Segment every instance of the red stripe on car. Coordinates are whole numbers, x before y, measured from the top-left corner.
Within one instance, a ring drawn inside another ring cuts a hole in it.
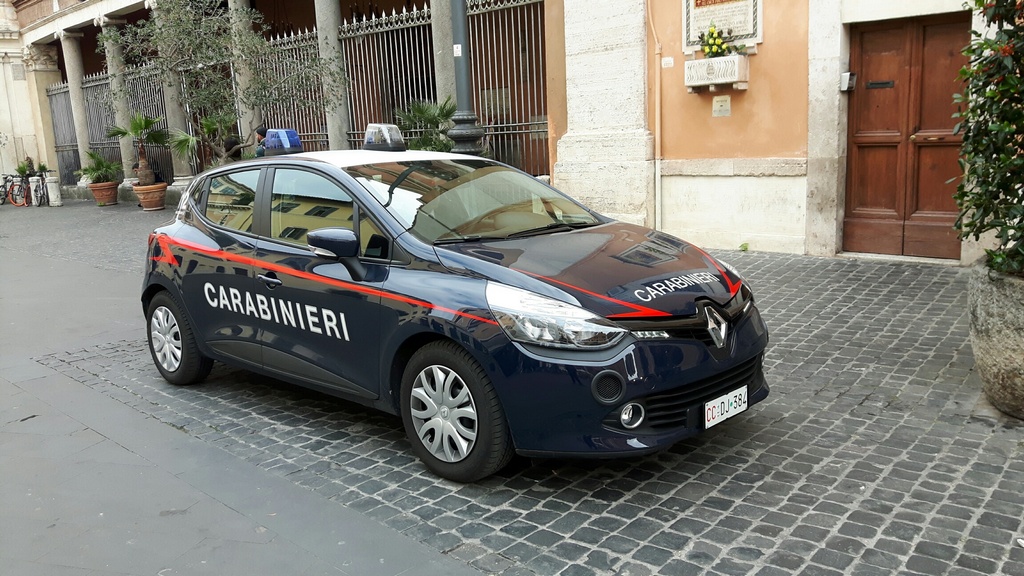
[[[649,317],[660,317],[671,316],[670,313],[643,306],[620,300],[593,292],[577,286],[548,277],[533,273],[524,270],[516,269],[518,271],[552,283],[558,284],[579,292],[619,305],[635,310],[632,312],[615,314],[606,316],[606,318]]]
[[[327,278],[311,273],[248,257],[235,254],[216,248],[212,248],[193,242],[162,235],[158,238],[163,255],[152,259],[179,265],[170,253],[169,245],[164,251],[165,243],[174,245],[220,259],[235,262],[276,272],[373,296],[378,296],[384,298],[440,311],[490,324],[497,325],[494,320],[436,305],[429,302],[376,289],[345,281]]]

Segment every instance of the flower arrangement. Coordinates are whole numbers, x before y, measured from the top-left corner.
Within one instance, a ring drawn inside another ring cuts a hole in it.
[[[729,39],[733,33],[731,29],[725,30],[725,35],[712,21],[707,32],[701,32],[698,37],[700,41],[703,54],[709,58],[726,56],[733,53],[741,54],[745,54],[745,46],[741,45],[735,46],[729,43]]]

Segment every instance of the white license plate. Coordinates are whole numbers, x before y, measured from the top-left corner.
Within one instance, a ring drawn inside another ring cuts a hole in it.
[[[748,406],[747,401],[747,387],[744,386],[706,403],[705,404],[705,430],[746,410]]]

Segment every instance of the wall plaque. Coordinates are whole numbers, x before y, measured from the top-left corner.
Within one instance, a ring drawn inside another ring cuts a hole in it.
[[[684,52],[689,54],[700,49],[699,33],[707,31],[713,22],[718,29],[732,29],[731,40],[733,44],[747,46],[749,52],[757,44],[763,42],[763,0],[683,0],[683,10]]]

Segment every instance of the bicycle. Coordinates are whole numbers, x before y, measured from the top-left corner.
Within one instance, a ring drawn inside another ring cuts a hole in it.
[[[3,186],[2,195],[5,202],[9,200],[13,206],[26,206],[29,204],[28,191],[28,180],[26,176],[3,174]]]
[[[52,173],[56,171],[52,170],[41,170],[36,173],[39,180],[32,189],[33,205],[40,207],[45,206],[49,206],[49,197],[46,182],[47,173]]]
[[[10,185],[13,181],[13,175],[7,174],[0,174],[0,205],[6,204],[7,200],[7,191]]]

